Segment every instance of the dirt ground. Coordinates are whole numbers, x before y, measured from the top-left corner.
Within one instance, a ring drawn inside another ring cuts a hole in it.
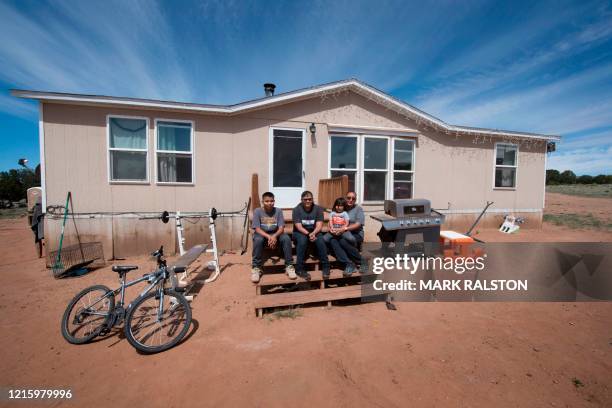
[[[108,266],[77,279],[54,280],[36,256],[30,233],[23,218],[0,221],[0,304],[2,331],[0,342],[2,406],[49,406],[178,407],[201,406],[257,407],[366,406],[391,407],[419,406],[488,407],[612,407],[612,303],[398,303],[396,311],[388,311],[382,303],[344,306],[304,308],[296,319],[256,319],[252,304],[256,291],[248,279],[249,257],[230,254],[222,256],[223,273],[217,281],[202,288],[192,303],[195,323],[189,338],[177,347],[159,355],[141,356],[117,333],[83,346],[68,345],[60,334],[59,323],[66,304],[78,290],[97,282],[115,287],[118,279]],[[612,234],[594,231],[576,231],[546,224],[541,231],[524,231],[510,236],[494,231],[479,231],[479,236],[488,240],[551,241],[612,241]],[[44,402],[6,400],[7,388],[59,388],[72,390],[73,400]],[[154,265],[145,256],[120,262],[138,265],[143,273]],[[568,198],[550,195],[547,204],[553,209],[557,200],[567,203]]]
[[[612,232],[604,229],[574,229],[545,222],[541,229],[521,229],[515,234],[504,234],[494,230],[479,230],[477,227],[474,236],[486,242],[612,242]],[[557,216],[569,214],[590,214],[597,219],[603,222],[612,223],[612,198],[599,198],[576,196],[554,193],[547,193],[545,213]]]

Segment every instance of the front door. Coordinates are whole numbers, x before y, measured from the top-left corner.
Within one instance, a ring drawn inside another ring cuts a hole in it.
[[[304,168],[304,130],[296,129],[276,128],[272,128],[270,132],[270,151],[272,159],[270,165],[270,191],[275,195],[277,207],[286,208],[291,208],[298,204],[300,200],[300,195],[304,188],[304,179],[305,175]]]

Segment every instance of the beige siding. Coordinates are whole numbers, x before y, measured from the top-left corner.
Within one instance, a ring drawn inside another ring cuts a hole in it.
[[[269,162],[268,141],[270,125],[306,129],[312,121],[317,124],[316,147],[307,132],[306,161],[306,188],[316,193],[318,179],[328,177],[328,124],[378,127],[419,129],[416,151],[414,196],[432,199],[434,208],[445,208],[451,203],[451,212],[481,209],[487,200],[496,202],[492,210],[542,210],[544,189],[544,142],[520,144],[518,158],[519,164],[516,190],[506,191],[493,189],[494,143],[500,139],[477,140],[471,137],[442,134],[428,129],[355,93],[345,92],[305,100],[230,117],[162,111],[44,103],[44,118],[47,205],[63,205],[67,191],[72,191],[76,212],[200,211],[215,207],[224,211],[241,209],[249,197],[251,173],[258,173],[260,190],[267,190],[269,183]],[[149,183],[144,185],[108,183],[106,122],[108,114],[149,117]],[[191,186],[156,185],[155,181],[154,124],[155,118],[194,120],[194,143],[195,184]],[[151,249],[162,241],[168,246],[176,239],[172,225],[157,228],[144,225],[154,221],[126,220],[116,216],[112,224],[99,221],[100,226],[91,228],[106,236],[110,228],[115,239],[113,247],[104,249],[118,256]],[[223,219],[219,231],[223,248],[238,248],[242,219]],[[188,240],[207,241],[208,234],[204,219],[200,224],[188,225]],[[50,248],[54,248],[53,237],[58,229],[51,224],[48,234]],[[468,223],[478,214],[448,217]],[[533,213],[531,226],[539,226],[540,213]],[[500,218],[500,213],[489,217],[494,225]],[[375,232],[374,224],[369,220],[369,237]],[[110,247],[110,240],[105,237],[105,247]]]

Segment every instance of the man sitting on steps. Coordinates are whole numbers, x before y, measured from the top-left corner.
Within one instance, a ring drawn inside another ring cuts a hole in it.
[[[297,278],[293,264],[293,260],[291,244],[291,240],[288,235],[284,233],[284,217],[281,209],[274,206],[275,202],[274,194],[270,192],[265,192],[262,196],[263,208],[258,208],[254,210],[252,224],[254,230],[253,239],[252,266],[251,281],[255,283],[259,282],[261,276],[262,258],[263,250],[265,246],[272,249],[276,249],[279,243],[282,249],[283,255],[285,262],[285,271],[290,279],[295,279]]]
[[[323,209],[313,203],[313,194],[309,191],[304,191],[301,195],[301,203],[296,206],[293,210],[292,216],[294,225],[293,238],[296,243],[296,263],[297,275],[306,280],[310,280],[310,275],[305,269],[304,263],[308,247],[310,243],[314,243],[321,266],[322,273],[324,278],[329,277],[330,271],[326,245],[323,239],[322,229],[324,220]]]

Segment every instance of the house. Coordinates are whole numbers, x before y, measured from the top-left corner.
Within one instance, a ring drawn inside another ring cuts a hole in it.
[[[500,224],[503,214],[511,213],[526,218],[525,227],[541,227],[544,204],[546,158],[559,136],[450,125],[355,78],[275,95],[273,84],[266,84],[266,97],[233,105],[212,105],[104,96],[17,90],[11,91],[15,97],[39,100],[43,206],[63,205],[67,191],[73,192],[75,212],[90,213],[77,217],[81,239],[103,241],[106,257],[149,252],[163,243],[169,248],[175,248],[176,235],[173,223],[163,224],[157,220],[145,220],[137,214],[167,211],[205,211],[214,206],[221,211],[240,210],[249,197],[252,174],[258,174],[260,191],[274,191],[279,207],[294,207],[305,188],[316,193],[318,180],[345,174],[367,212],[381,211],[384,198],[428,198],[434,207],[447,214],[446,228],[465,231],[488,201],[495,202],[482,222],[491,226]],[[220,220],[218,228],[222,248],[238,248],[244,219],[228,217]],[[206,221],[186,224],[188,245],[207,240]],[[56,248],[60,219],[47,217],[48,248]],[[378,227],[375,221],[367,219],[366,240],[375,240]]]

